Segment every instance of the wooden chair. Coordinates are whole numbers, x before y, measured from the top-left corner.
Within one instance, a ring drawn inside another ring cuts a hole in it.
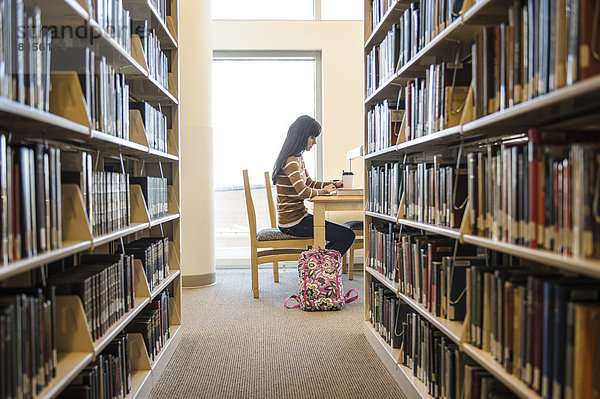
[[[364,242],[363,221],[350,221],[343,224],[352,230],[356,235],[355,241],[344,256],[342,261],[343,269],[347,267],[349,280],[353,280],[354,264],[354,251],[360,249],[364,248]]]
[[[258,264],[273,263],[274,281],[278,283],[278,262],[283,261],[297,261],[301,252],[302,252],[312,245],[313,239],[303,239],[282,233],[277,227],[264,229],[257,231],[255,209],[251,194],[249,179],[247,170],[243,170],[244,187],[250,233],[251,251],[252,287],[254,299],[259,297],[258,274]],[[271,191],[270,184],[267,187],[268,196]]]

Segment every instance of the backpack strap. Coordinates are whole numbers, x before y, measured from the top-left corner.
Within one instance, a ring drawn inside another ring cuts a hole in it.
[[[292,295],[285,300],[283,306],[289,309],[295,308],[299,308],[300,307],[300,303],[298,295]],[[288,306],[287,303],[289,299],[294,299],[299,303],[296,305],[292,306]]]
[[[358,299],[359,295],[359,294],[358,290],[354,289],[350,289],[346,294],[345,293],[344,300],[346,304],[353,302]],[[356,295],[352,297],[348,298],[353,291]]]

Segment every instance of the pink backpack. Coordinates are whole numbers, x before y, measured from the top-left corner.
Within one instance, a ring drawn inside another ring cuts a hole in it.
[[[285,300],[284,305],[287,308],[300,308],[305,311],[328,310],[341,310],[346,303],[350,303],[358,299],[358,291],[355,289],[351,289],[344,295],[341,276],[342,267],[341,258],[339,251],[318,248],[302,252],[298,262],[299,284],[299,295],[292,295]],[[287,303],[292,298],[298,301],[298,305],[288,306]],[[349,297],[352,292],[356,293],[354,297]]]

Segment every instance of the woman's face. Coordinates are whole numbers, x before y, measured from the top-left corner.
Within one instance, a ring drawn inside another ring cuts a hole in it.
[[[316,143],[316,138],[312,136],[309,136],[308,141],[307,139],[306,151],[310,151],[310,150]]]

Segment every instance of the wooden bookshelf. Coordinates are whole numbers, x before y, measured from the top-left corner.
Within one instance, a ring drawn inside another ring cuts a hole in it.
[[[391,280],[381,273],[371,267],[365,267],[365,271],[371,275],[377,278],[378,281],[382,283],[389,289],[395,293],[397,294],[398,292],[398,284]]]
[[[399,298],[408,304],[425,319],[457,344],[461,345],[461,340],[463,325],[462,323],[445,319],[440,317],[435,316],[425,309],[421,304],[409,297],[401,293],[398,293]]]
[[[87,8],[87,0],[48,0],[35,5],[41,10],[41,25],[77,28],[84,25],[95,38],[84,44],[99,57],[103,57],[116,73],[123,74],[131,101],[144,101],[161,110],[167,121],[163,152],[151,147],[148,142],[153,136],[146,132],[141,118],[119,137],[111,134],[110,129],[98,130],[87,113],[83,92],[76,74],[81,73],[81,65],[73,65],[72,72],[63,66],[51,71],[52,87],[48,111],[5,97],[0,97],[0,119],[7,145],[13,146],[43,143],[62,151],[84,151],[93,155],[92,171],[118,171],[133,176],[165,177],[167,186],[168,208],[167,216],[149,221],[147,203],[138,191],[131,196],[130,224],[116,231],[98,236],[92,234],[92,224],[87,216],[82,191],[76,184],[63,184],[59,193],[62,203],[62,245],[35,255],[0,264],[0,285],[20,286],[34,277],[29,273],[54,262],[78,255],[111,253],[124,244],[139,238],[161,235],[169,238],[169,272],[150,293],[142,262],[134,264],[135,296],[134,306],[111,325],[101,337],[93,341],[81,300],[77,295],[56,296],[56,338],[57,354],[56,375],[35,398],[55,398],[118,337],[142,311],[168,287],[170,296],[165,304],[169,309],[170,336],[153,363],[149,361],[142,335],[129,333],[132,389],[127,399],[148,397],[182,338],[181,313],[181,240],[179,200],[180,196],[179,107],[178,0],[167,0],[167,17],[162,19],[150,0],[123,0],[123,8],[129,11],[132,20],[148,20],[148,26],[156,32],[161,48],[168,60],[168,72],[161,83],[149,73],[138,35],[133,35],[131,53],[127,50],[98,23]],[[111,95],[120,94],[113,86]]]
[[[504,109],[476,118],[473,108],[465,107],[458,125],[400,142],[386,148],[364,155],[365,209],[369,209],[369,174],[371,167],[391,163],[431,163],[434,156],[443,155],[444,162],[449,163],[462,151],[462,161],[466,163],[466,153],[479,145],[497,143],[499,139],[509,137],[526,138],[527,129],[536,128],[545,130],[562,129],[598,129],[600,122],[597,111],[600,107],[600,75],[596,75],[513,104],[508,103]],[[474,38],[484,26],[495,26],[508,21],[508,4],[500,0],[481,0],[472,2],[464,1],[467,6],[456,19],[436,31],[407,63],[395,67],[393,75],[378,83],[372,92],[364,95],[364,148],[368,148],[369,141],[367,116],[372,106],[385,100],[396,102],[410,80],[426,77],[430,66],[444,62],[453,63],[459,53],[461,62],[469,59]],[[392,215],[365,210],[365,227],[371,222],[388,222],[448,238],[540,264],[543,271],[552,266],[568,275],[578,275],[584,278],[600,279],[600,259],[578,257],[482,237],[472,233],[467,219],[456,225],[462,228],[452,228],[410,220],[401,215]],[[541,398],[536,392],[518,378],[510,374],[488,353],[471,345],[463,335],[464,327],[462,322],[453,322],[433,315],[421,304],[399,291],[397,286],[386,277],[366,264],[365,271],[365,286],[368,291],[370,281],[377,281],[397,294],[398,299],[408,304],[412,310],[459,347],[462,353],[489,372],[512,392],[522,398]],[[365,334],[368,340],[408,397],[429,397],[423,383],[412,376],[412,370],[398,364],[389,366],[390,358],[399,358],[369,324],[370,301],[365,300]],[[375,27],[371,29],[371,0],[365,0],[365,37],[364,42],[365,82],[372,82],[371,77],[366,75],[368,56],[375,46],[379,45],[411,2],[394,1]],[[365,235],[365,260],[369,259],[370,237]]]
[[[540,399],[542,395],[538,395],[537,393],[514,376],[506,372],[504,368],[496,362],[490,354],[475,347],[469,344],[463,344],[462,348],[466,354],[467,354],[472,358],[520,397],[524,399]]]

